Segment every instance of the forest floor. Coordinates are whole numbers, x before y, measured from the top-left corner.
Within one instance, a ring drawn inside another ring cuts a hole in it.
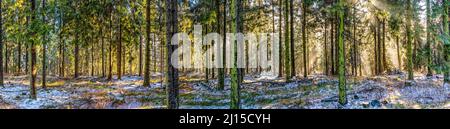
[[[275,79],[268,77],[246,77],[244,83],[241,88],[241,100],[242,108],[247,109],[437,109],[450,109],[450,85],[443,86],[442,76],[425,77],[423,76],[415,76],[415,82],[410,86],[406,86],[403,74],[374,77],[363,77],[351,78],[347,80],[348,96],[348,103],[345,107],[338,104],[337,78],[318,75],[310,76],[309,79],[295,79],[289,83],[282,82],[282,79]],[[10,76],[5,78],[5,87],[0,87],[0,109],[158,109],[165,108],[164,104],[166,97],[164,88],[158,80],[154,80],[150,87],[142,87],[142,78],[137,76],[126,76],[119,80],[108,81],[102,78],[84,77],[77,79],[62,79],[55,77],[48,77],[48,88],[45,90],[38,87],[36,100],[30,99],[28,76]],[[208,82],[200,80],[188,80],[181,78],[180,91],[180,109],[229,109],[229,79],[226,80],[226,86],[224,91],[216,90],[217,80],[212,80]]]

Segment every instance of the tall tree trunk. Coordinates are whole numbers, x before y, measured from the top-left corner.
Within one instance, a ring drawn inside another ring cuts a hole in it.
[[[219,84],[218,89],[220,90],[224,90],[225,82],[225,73],[224,73],[226,54],[225,55],[226,47],[226,10],[226,4],[227,0],[222,0],[224,1],[219,0],[221,1],[217,1],[217,13],[219,14],[217,18],[218,23],[217,25],[218,29],[216,30],[220,31],[222,29],[221,33],[222,33],[224,39],[223,40],[222,50],[221,55],[222,53],[222,59],[219,59],[219,63],[222,63],[222,67],[218,69],[218,80]],[[223,6],[222,12],[220,12],[221,6]],[[223,22],[223,28],[221,26],[221,22]],[[222,4],[220,3],[223,2]],[[220,46],[219,43],[218,45]],[[273,3],[273,0],[272,1]]]
[[[331,50],[330,55],[331,53],[331,60],[330,58],[331,62],[331,73],[332,75],[336,75],[336,71],[335,70],[336,68],[335,65],[336,67],[335,63],[336,65],[335,58],[335,47],[336,41],[335,43],[336,39],[335,41],[336,37],[335,39],[336,34],[335,29],[336,31],[335,27],[336,28],[335,24],[336,20],[335,18],[332,18],[331,25],[330,23],[331,27],[331,37],[330,41],[331,41],[330,47],[331,45]]]
[[[167,18],[168,22],[167,27],[167,39],[166,37],[167,42],[168,58],[167,57],[168,67],[168,74],[167,78],[168,84],[167,88],[168,102],[168,108],[171,109],[178,109],[179,105],[179,100],[178,93],[179,95],[178,78],[178,69],[174,67],[172,63],[170,63],[172,59],[171,55],[174,53],[176,48],[178,48],[178,45],[172,45],[171,43],[171,39],[174,34],[178,32],[178,13],[177,15],[178,10],[177,1],[175,0],[167,0],[166,4],[167,8]]]
[[[290,81],[290,80],[292,76],[291,72],[292,72],[289,64],[291,63],[290,60],[291,60],[290,53],[290,34],[289,26],[290,28],[289,17],[289,3],[291,3],[287,0],[285,0],[285,11],[284,9],[285,15],[285,38],[285,67],[286,81]]]
[[[109,8],[110,18],[110,22],[109,29],[110,33],[109,40],[109,58],[108,56],[109,60],[108,63],[109,67],[108,72],[108,80],[112,80],[112,73],[113,75],[112,71],[113,67],[112,66],[112,53],[113,49],[112,51],[113,39],[113,27],[112,29],[113,25],[113,8],[112,4]]]
[[[432,32],[431,24],[430,19],[431,21],[431,7],[430,0],[426,0],[426,12],[427,18],[426,22],[427,26],[427,30],[426,34],[427,40],[427,71],[427,75],[428,77],[432,76],[432,67],[431,69],[432,61],[432,56],[431,39],[431,30]]]
[[[142,46],[143,48],[143,41],[142,34],[139,34],[139,64],[138,68],[139,66],[138,71],[139,69],[138,73],[139,71],[138,75],[141,76],[142,76],[142,69],[143,65],[142,61],[143,57],[143,53],[142,48],[143,50]],[[141,27],[140,30],[142,30]]]
[[[446,83],[450,83],[450,44],[448,44],[449,40],[450,39],[445,39],[447,40],[447,44],[444,45],[445,48],[444,49],[446,59],[445,60],[445,66],[446,68],[444,74],[444,82]],[[443,0],[443,3],[447,3],[447,4],[443,4],[443,8],[444,12],[443,11],[444,32],[444,36],[446,37],[450,37],[449,34],[449,25],[448,21],[449,17],[448,12],[449,14],[448,3],[449,4],[448,0]]]
[[[64,65],[65,61],[64,58],[65,60],[64,55],[64,43],[62,35],[62,32],[60,32],[59,37],[59,57],[60,55],[59,60],[60,66],[59,71],[59,75],[60,77],[64,77]]]
[[[150,29],[151,21],[150,16],[151,16],[150,12],[151,13],[150,1],[149,0],[147,1],[146,12],[146,23],[147,21],[146,30],[147,37],[146,38],[145,53],[145,57],[144,62],[145,60],[144,71],[144,81],[143,85],[146,86],[150,86],[150,51],[150,37],[151,33]]]
[[[29,73],[29,67],[30,63],[29,65],[30,50],[30,45],[28,41],[26,41],[25,46],[25,73]]]
[[[5,47],[5,63],[4,68],[5,66],[4,71],[4,73],[8,74],[9,72],[8,68],[9,66],[9,49],[8,51],[9,47],[7,41],[4,43]],[[0,15],[0,24],[1,26],[1,18],[2,18]],[[1,29],[2,29],[0,26],[0,33],[1,35]],[[1,45],[1,42],[4,42],[2,41],[0,41],[0,43]],[[0,40],[2,40],[2,38],[0,38]],[[0,4],[1,6],[1,2]],[[1,7],[0,9],[1,10]],[[1,15],[1,12],[0,13]]]
[[[382,23],[382,53],[383,51],[382,55],[383,53],[382,58],[382,63],[383,67],[382,68],[382,72],[386,72],[384,71],[389,70],[387,64],[386,48],[386,18],[383,18]]]
[[[116,56],[117,60],[117,64],[116,66],[117,70],[117,74],[118,80],[120,80],[122,76],[122,21],[121,19],[122,17],[120,13],[118,13],[119,15],[118,19],[119,25],[119,32],[117,48],[116,47],[117,54]],[[118,3],[123,3],[121,2],[123,1],[119,0],[120,2]],[[118,7],[121,8],[121,6]]]
[[[291,61],[290,59],[291,71],[292,69],[291,75],[292,77],[296,76],[295,57],[295,53],[294,36],[294,22],[295,16],[293,12],[294,9],[293,8],[294,0],[290,0],[289,6],[290,18],[290,53]],[[306,43],[304,40],[304,50],[303,50],[305,55],[303,56],[304,58],[305,69],[304,70],[304,76],[306,79],[307,75],[307,72],[306,65],[308,62],[306,56],[307,49],[306,51],[305,47],[306,49]],[[306,16],[305,9],[306,11],[306,6],[304,4],[303,25],[306,25]]]
[[[378,43],[377,38],[378,40],[377,31],[377,26],[375,25],[374,24],[371,28],[373,32],[374,44],[373,48],[374,50],[374,56],[375,54],[374,61],[374,70],[373,74],[376,75],[378,75],[378,70],[379,72],[378,67],[379,69],[378,64],[378,48],[377,50]]]
[[[327,41],[328,43],[327,38],[328,40],[327,35],[328,23],[325,19],[324,24],[324,55],[325,61],[324,59],[325,64],[324,69],[325,69],[324,71],[324,75],[329,75],[329,67],[328,52],[328,47],[327,43],[328,45]]]
[[[407,0],[406,19],[407,20],[406,23],[407,42],[407,50],[408,64],[407,69],[408,67],[408,73],[407,80],[411,80],[410,81],[414,80],[413,71],[413,61],[412,46],[411,21],[412,13],[411,4],[411,0]]]
[[[303,8],[302,13],[303,11],[302,20],[303,18],[302,23],[302,33],[303,49],[303,55],[304,67],[303,65],[304,71],[303,69],[304,73],[304,78],[307,78],[308,74],[308,70],[307,66],[308,62],[307,55],[307,39],[308,37],[306,35],[306,30],[307,24],[306,22],[307,18],[306,20],[307,16],[306,18],[307,12],[306,13],[307,9],[307,1],[305,0],[303,0],[303,5],[302,3]],[[291,15],[293,15],[292,13]],[[291,30],[293,30],[292,28]]]
[[[205,63],[205,82],[208,83],[209,81],[209,76],[210,72],[208,67],[209,65],[209,60],[210,58],[209,53],[206,53],[210,45],[205,45],[203,48],[206,56]],[[204,32],[203,36],[204,35],[208,34],[208,25],[205,25],[204,29],[206,30],[202,31],[203,32]],[[183,61],[184,59],[186,57],[183,57]],[[183,68],[184,70],[184,67]]]
[[[18,76],[19,75],[20,75],[22,71],[21,69],[22,59],[21,61],[22,57],[22,41],[18,41],[17,52],[17,71],[16,71]]]
[[[402,68],[402,64],[400,50],[400,46],[401,48],[399,41],[399,36],[396,36],[396,40],[397,50],[397,56],[398,64],[398,68],[401,72]]]
[[[35,41],[31,40],[30,39],[31,43],[31,47],[30,51],[31,55],[31,62],[30,66],[31,72],[31,77],[30,81],[31,89],[31,94],[30,94],[32,99],[36,99],[36,77],[37,73],[36,64],[36,46]],[[35,7],[36,5],[35,0],[30,0],[31,4],[31,11],[34,12],[35,12]],[[35,14],[32,14],[31,18],[31,22],[34,22],[35,18]],[[32,32],[30,37],[34,37],[35,33],[36,32]]]
[[[4,87],[4,82],[3,67],[2,68],[3,60],[3,44],[4,46],[3,37],[3,17],[2,17],[3,15],[2,8],[3,10],[2,6],[1,6],[0,7],[0,87]],[[2,4],[2,0],[0,0],[0,5],[3,5]]]
[[[279,0],[279,33],[280,43],[281,43],[281,40],[283,35],[282,31],[283,32],[282,26],[283,16],[282,17],[283,13],[283,9],[282,4],[283,6],[283,0]],[[283,48],[281,44],[280,45],[279,52],[279,64],[278,62],[279,66],[278,73],[279,75],[277,76],[282,77],[283,75]]]
[[[161,16],[160,14],[158,20],[159,29],[159,33],[158,33],[160,37],[159,39],[160,41],[160,71],[159,71],[162,75],[165,71],[165,60],[164,62],[165,56],[165,50],[164,48],[166,44],[165,45],[165,41],[163,33],[163,16],[165,13],[163,12],[165,12],[161,4],[162,4],[163,1],[162,0],[158,0],[158,8],[159,12],[162,12]],[[161,82],[162,85],[164,81],[164,76],[161,76],[160,80]]]
[[[105,76],[106,68],[105,63],[106,65],[105,60],[105,48],[104,43],[105,45],[104,39],[103,24],[104,26],[103,21],[103,14],[102,17],[102,23],[100,27],[101,43],[101,63],[102,69],[101,67],[102,74],[101,72],[103,79]]]
[[[79,39],[78,32],[76,32],[75,37],[75,48],[74,53],[75,51],[75,62],[74,66],[75,64],[75,69],[74,69],[75,71],[74,78],[78,78],[79,76]]]
[[[94,48],[94,44],[91,44],[91,49],[90,53],[91,59],[91,71],[90,71],[92,78],[94,75],[94,68],[95,70],[94,65],[95,64],[94,61],[95,63],[94,57],[94,53],[95,49]]]
[[[46,34],[44,34],[43,37],[42,52],[43,52],[42,55],[42,85],[43,89],[46,89],[47,88],[46,81],[47,63],[46,54],[47,49],[46,46],[47,48],[47,43]],[[45,13],[46,7],[45,8],[46,4],[46,0],[43,0],[42,3],[43,4],[42,7],[44,11],[42,18],[43,16],[43,23],[46,24],[46,15],[45,17],[46,11]]]
[[[233,109],[240,109],[240,83],[238,65],[238,58],[237,60],[238,55],[237,53],[238,47],[237,47],[239,43],[235,39],[231,42],[234,44],[232,49],[233,49],[232,57],[233,61],[231,72],[231,91],[230,95],[231,97],[231,101],[230,108]],[[242,5],[241,4],[241,0],[231,0],[230,3],[230,16],[236,19],[232,21],[231,26],[231,32],[234,33],[238,33],[241,31],[239,25],[240,24],[242,19],[241,14],[241,9]]]
[[[358,76],[357,67],[357,50],[356,39],[357,41],[356,34],[357,29],[356,26],[357,28],[356,17],[356,8],[353,8],[353,41],[352,58],[352,73],[354,76]]]
[[[381,29],[380,20],[378,20],[377,29],[377,42],[378,40],[377,47],[378,53],[377,57],[377,61],[378,71],[377,70],[378,75],[382,74],[383,70],[382,67],[383,69],[382,57],[383,53],[382,50],[383,52],[382,46],[381,31],[382,31]]]
[[[346,94],[346,86],[345,67],[345,57],[344,33],[344,9],[340,9],[339,12],[339,19],[340,17],[339,26],[339,46],[338,44],[339,56],[339,102],[341,105],[345,105],[347,103]],[[343,0],[339,0],[339,5],[342,6],[343,6]],[[340,7],[342,8],[344,7]]]

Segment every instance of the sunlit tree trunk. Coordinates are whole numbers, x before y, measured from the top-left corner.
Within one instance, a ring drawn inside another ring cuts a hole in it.
[[[150,16],[151,16],[150,12],[151,12],[150,8],[151,4],[150,5],[150,0],[147,0],[146,11],[146,23],[147,21],[146,29],[146,33],[147,35],[146,40],[145,51],[145,55],[144,76],[144,86],[150,86],[150,51],[150,34],[151,36],[150,27],[151,23],[150,22]]]
[[[46,40],[47,35],[45,34],[43,35],[42,52],[43,52],[42,55],[42,85],[43,89],[46,89],[47,85],[46,84],[46,80],[47,64],[47,58],[46,60],[47,56],[46,54],[47,48],[47,38]],[[46,0],[43,0],[42,3],[42,7],[44,11],[47,9],[46,8]],[[46,12],[45,12],[44,12],[42,18],[44,24],[46,24],[46,15],[45,17]]]
[[[91,59],[91,70],[90,68],[91,72],[90,70],[91,76],[94,76],[94,68],[95,70],[94,66],[95,62],[94,59],[94,55],[95,49],[94,48],[95,44],[91,44],[91,49],[90,53]]]
[[[283,9],[282,4],[283,6],[283,0],[279,0],[279,6],[278,4],[279,8],[279,38],[282,39],[283,33],[282,34],[283,30],[282,27],[283,15],[282,17],[283,13]],[[279,75],[277,76],[282,77],[283,75],[283,48],[281,44],[282,43],[280,40],[279,56],[279,69],[278,71]]]
[[[117,54],[116,56],[117,60],[116,69],[117,67],[117,79],[119,79],[120,80],[122,76],[122,16],[119,11],[118,15],[119,15],[118,19],[119,29],[118,42],[116,50]],[[119,0],[119,4],[118,8],[121,8],[122,0]]]
[[[382,64],[382,68],[381,72],[384,72],[389,69],[388,68],[386,61],[387,63],[386,50],[386,18],[383,18],[382,21],[382,25],[381,23],[382,27],[382,61],[381,59]]]
[[[106,68],[105,63],[106,65],[105,60],[105,50],[104,46],[105,48],[104,44],[105,44],[104,42],[103,27],[101,27],[100,36],[101,34],[101,57],[102,55],[101,59],[101,63],[102,69],[101,67],[102,71],[102,77],[105,77]]]
[[[324,22],[324,59],[325,57],[324,62],[325,62],[324,71],[324,75],[329,75],[329,66],[328,51],[328,39],[327,41],[328,37],[327,39],[328,29],[327,31],[328,27],[328,23],[326,19]]]
[[[341,105],[345,105],[347,103],[346,94],[346,86],[345,67],[345,58],[344,32],[344,2],[343,0],[339,0],[339,2],[338,3],[340,8],[338,12],[339,14],[339,42],[338,46],[339,64],[339,102]]]
[[[426,9],[427,21],[426,19],[427,26],[427,30],[426,34],[427,42],[426,46],[427,46],[427,76],[432,76],[432,71],[431,67],[432,63],[432,56],[431,39],[431,30],[432,32],[431,24],[430,19],[431,21],[431,5],[430,0],[426,0]]]
[[[303,56],[304,66],[303,64],[304,71],[304,78],[307,78],[308,74],[307,63],[308,65],[307,53],[308,49],[307,48],[307,42],[306,29],[307,25],[306,21],[307,9],[307,1],[305,0],[303,0],[302,6],[303,8],[302,13],[303,11],[302,20],[302,34],[303,50]],[[290,14],[293,15],[292,13]],[[292,12],[292,8],[291,11]],[[293,30],[292,28],[291,30]],[[291,45],[293,45],[292,43]],[[291,21],[292,23],[292,20]]]
[[[354,76],[358,76],[357,67],[357,49],[356,40],[357,42],[356,33],[357,29],[356,25],[357,27],[356,18],[356,8],[353,8],[353,21],[352,19],[353,23],[353,41],[352,58],[352,75]]]
[[[0,87],[4,87],[4,83],[3,66],[2,67],[3,61],[3,44],[4,46],[3,37],[3,19],[2,14],[3,16],[2,8],[3,10],[2,6],[1,6],[0,7]],[[2,0],[0,0],[0,5],[3,5],[2,4]]]
[[[401,48],[399,41],[399,36],[394,37],[396,38],[397,53],[398,67],[398,68],[401,72],[402,68],[402,64],[400,50],[400,46]]]
[[[16,66],[17,64],[17,72],[16,70],[17,74],[15,75],[20,75],[22,71],[21,69],[22,59],[21,61],[22,57],[22,41],[18,41],[17,52],[17,61]]]
[[[293,12],[294,12],[293,6],[294,2],[294,0],[290,0],[289,3],[290,21],[290,53],[291,61],[290,59],[291,71],[291,77],[296,76],[295,58],[295,54],[294,35],[294,22],[295,16]],[[302,41],[304,42],[303,46],[304,56],[303,54],[304,62],[304,67],[305,65],[304,74],[305,79],[307,76],[307,70],[306,65],[308,61],[307,62],[306,54],[307,50],[306,49],[306,41]],[[306,21],[306,6],[304,1],[303,16],[303,28],[304,30],[305,29]],[[305,36],[304,33],[303,36]]]
[[[233,61],[231,72],[231,92],[230,97],[231,95],[231,101],[230,108],[233,109],[240,109],[240,83],[238,65],[238,61],[237,56],[238,58],[238,51],[237,53],[238,47],[238,41],[234,40],[232,40],[233,45],[234,43],[232,50],[233,49],[232,57]],[[241,4],[241,0],[230,0],[230,14],[232,18],[236,18],[231,22],[231,33],[239,33],[240,29],[239,25],[242,19],[240,12]]]
[[[113,27],[112,29],[113,23],[113,5],[111,5],[109,6],[110,20],[109,29],[110,33],[109,42],[109,55],[108,59],[109,57],[108,65],[109,63],[108,76],[108,80],[112,80],[112,73],[113,75],[112,71],[113,67],[112,66],[112,54],[113,48],[112,50],[113,40]]]
[[[30,65],[31,75],[30,83],[31,87],[31,94],[30,94],[32,99],[36,99],[36,77],[37,73],[36,62],[37,55],[36,57],[36,45],[34,40],[30,40],[31,42],[31,47],[30,51],[31,55],[31,61]],[[35,12],[35,7],[36,5],[35,0],[30,0],[31,6],[31,11],[34,12]],[[35,14],[32,14],[31,18],[31,22],[34,22],[35,18]],[[34,37],[35,33],[36,32],[32,32],[30,37]]]
[[[284,9],[285,15],[285,20],[284,18],[285,24],[285,58],[285,69],[286,81],[290,81],[291,77],[292,77],[290,65],[291,62],[289,61],[291,60],[290,53],[290,39],[289,20],[289,3],[291,3],[287,0],[285,0],[284,3],[285,11]]]
[[[336,42],[336,25],[335,27],[336,20],[334,15],[331,16],[333,17],[331,23],[330,22],[331,27],[331,40],[330,38],[331,44],[330,43],[331,49],[330,56],[331,64],[331,73],[332,75],[336,75],[336,69],[335,65],[336,63],[335,58],[335,54],[336,48],[335,50]]]
[[[407,53],[408,63],[407,68],[408,73],[407,80],[414,80],[413,75],[413,64],[412,43],[411,20],[412,13],[411,6],[411,0],[407,0],[406,19],[407,20],[406,23],[407,42]]]

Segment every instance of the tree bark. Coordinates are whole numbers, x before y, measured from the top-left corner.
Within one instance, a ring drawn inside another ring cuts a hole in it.
[[[146,14],[146,23],[147,21],[146,30],[147,37],[146,38],[145,53],[145,57],[144,62],[145,60],[144,71],[144,81],[143,85],[146,86],[150,86],[150,51],[150,36],[151,34],[150,29],[151,22],[150,24],[151,18],[150,20],[151,13],[150,15],[151,10],[150,9],[150,5],[151,5],[149,0],[147,1]]]
[[[345,105],[347,103],[346,92],[346,86],[345,67],[345,53],[344,34],[344,9],[341,9],[339,11],[339,46],[338,44],[339,56],[339,102],[341,105]],[[339,0],[339,5],[343,8],[343,0]]]
[[[411,20],[412,13],[411,6],[411,0],[407,0],[406,19],[407,20],[406,23],[407,42],[407,50],[408,60],[408,64],[407,69],[408,67],[408,73],[407,80],[411,80],[410,81],[414,80],[413,71],[413,64],[412,43]]]
[[[29,40],[31,41],[31,47],[30,51],[31,55],[31,65],[30,63],[31,74],[30,72],[31,76],[30,82],[31,88],[31,94],[30,94],[32,99],[36,99],[36,77],[37,73],[36,64],[36,45],[34,41],[33,40]],[[34,12],[35,12],[35,7],[36,5],[35,0],[30,0],[31,4],[31,11]],[[35,19],[35,14],[32,14],[31,19],[30,19],[33,23]],[[36,32],[32,32],[31,35],[31,37],[34,37],[35,33]]]
[[[179,100],[178,93],[179,95],[178,80],[178,69],[174,67],[172,63],[169,63],[173,60],[171,56],[174,52],[175,49],[178,48],[178,45],[172,45],[171,42],[171,38],[174,34],[178,32],[178,8],[177,3],[179,3],[175,0],[167,0],[166,4],[167,8],[167,39],[166,37],[167,43],[167,49],[168,55],[169,55],[167,59],[168,65],[168,70],[167,75],[168,73],[167,79],[168,83],[167,88],[168,102],[168,108],[171,109],[178,109],[179,105]],[[173,59],[176,60],[178,59]]]
[[[43,37],[42,52],[43,52],[42,55],[42,84],[43,89],[46,89],[47,88],[46,81],[47,63],[47,58],[46,60],[47,56],[46,53],[47,49],[46,46],[47,48],[46,34],[44,34]],[[42,6],[43,10],[45,11],[46,7],[45,6],[46,4],[46,0],[43,0],[42,3],[43,5]],[[46,12],[45,12],[44,12],[43,19],[43,23],[46,24],[46,15],[45,17]]]
[[[285,38],[285,72],[286,76],[285,80],[289,82],[292,76],[291,72],[292,72],[290,62],[291,59],[290,54],[290,36],[289,38],[290,34],[289,26],[290,28],[289,17],[289,1],[287,0],[285,0],[284,6],[285,4],[285,11],[284,9],[285,15]]]
[[[4,87],[4,78],[3,71],[4,73],[3,69],[2,64],[3,66],[3,44],[4,46],[3,37],[3,17],[2,17],[3,15],[2,8],[3,10],[2,6],[1,6],[0,7],[0,87]],[[3,5],[2,4],[2,0],[0,0],[0,5]]]

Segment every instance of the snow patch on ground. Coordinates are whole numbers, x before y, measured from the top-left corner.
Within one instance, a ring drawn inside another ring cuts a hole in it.
[[[25,109],[40,109],[45,108],[43,109],[50,108],[64,108],[56,105],[63,105],[69,102],[70,102],[70,95],[68,92],[61,90],[50,89],[46,90],[37,90],[37,99],[31,99],[30,97],[29,88],[25,86],[21,85],[8,85],[4,87],[6,88],[1,88],[0,91],[0,95],[4,102],[15,105],[18,107],[16,108]]]

